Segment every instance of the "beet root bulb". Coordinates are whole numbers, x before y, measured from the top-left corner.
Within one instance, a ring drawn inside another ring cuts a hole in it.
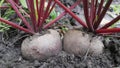
[[[22,52],[22,56],[23,54],[24,58],[29,59],[35,59],[40,60],[45,59],[51,56],[57,55],[61,50],[62,48],[62,44],[59,33],[57,31],[50,29],[51,30],[47,30],[50,32],[41,36],[37,35],[34,35],[30,37],[25,39],[22,44],[21,50]]]
[[[69,30],[65,35],[63,41],[63,47],[65,51],[73,54],[77,56],[85,56],[86,54],[91,55],[97,56],[98,55],[102,53],[103,52],[103,48],[104,46],[102,42],[99,38],[90,36],[91,35],[78,30]]]

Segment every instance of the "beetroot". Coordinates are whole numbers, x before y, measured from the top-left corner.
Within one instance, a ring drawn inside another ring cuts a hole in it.
[[[70,30],[65,34],[63,42],[63,46],[65,51],[76,55],[79,56],[83,56],[87,53],[90,55],[98,55],[102,53],[103,52],[103,48],[104,46],[102,42],[99,38],[95,37],[92,38],[92,36],[89,36],[91,35],[78,30]]]
[[[40,60],[45,59],[51,56],[57,55],[60,51],[62,49],[62,45],[60,37],[58,32],[54,30],[50,29],[51,30],[47,30],[50,32],[43,35],[42,36],[38,35],[37,34],[25,39],[22,44],[22,49],[21,47],[22,54],[25,58],[30,59],[35,59]]]

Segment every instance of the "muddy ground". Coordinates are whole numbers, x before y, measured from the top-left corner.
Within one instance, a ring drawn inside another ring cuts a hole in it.
[[[20,50],[22,40],[27,36],[24,32],[14,29],[9,30],[8,32],[4,33],[0,33],[0,68],[119,68],[120,66],[120,40],[119,36],[120,34],[111,35],[106,37],[104,35],[104,39],[103,41],[105,45],[104,52],[104,53],[100,55],[95,57],[89,56],[86,57],[88,58],[82,57],[78,57],[71,54],[69,54],[63,51],[60,52],[57,56],[51,57],[48,59],[40,61],[36,60],[33,61],[24,59],[21,54],[21,48]],[[120,1],[118,0],[117,0],[113,3],[119,3],[116,1]],[[78,11],[77,9],[74,11]]]

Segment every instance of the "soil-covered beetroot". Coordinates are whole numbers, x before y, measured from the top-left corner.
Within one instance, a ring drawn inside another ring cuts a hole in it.
[[[22,44],[21,51],[22,51],[22,55],[27,59],[35,59],[40,60],[45,59],[51,56],[53,56],[57,54],[61,51],[62,47],[62,45],[59,33],[56,31],[51,29],[47,30],[50,32],[48,33],[47,33],[41,36],[39,35],[34,35],[30,37],[25,39]]]
[[[92,37],[91,35],[78,30],[70,30],[65,34],[64,38],[63,43],[64,50],[70,53],[72,53],[78,56],[83,56],[87,54],[92,55],[98,55],[102,53],[103,52],[103,48],[104,46],[102,42],[99,38],[95,37]]]

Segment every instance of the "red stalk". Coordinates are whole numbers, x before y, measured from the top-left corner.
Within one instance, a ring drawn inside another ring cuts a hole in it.
[[[101,0],[100,4],[97,11],[97,16],[99,17],[103,7],[104,0]]]
[[[97,15],[97,10],[98,0],[95,1],[95,6],[93,14],[94,14],[93,19],[93,20],[92,24],[93,26],[96,21],[97,16],[96,13]]]
[[[28,28],[29,29],[33,31],[33,30],[30,25],[22,15],[19,11],[17,7],[15,6],[15,2],[12,0],[7,0],[11,5],[14,10],[15,10],[17,14],[23,21],[23,22]]]
[[[91,17],[90,22],[92,25],[93,26],[93,22],[95,17],[95,3],[94,5],[95,0],[91,0],[90,13],[90,19]],[[93,28],[93,27],[92,27],[92,28]]]
[[[107,24],[102,27],[101,29],[105,29],[117,22],[119,19],[120,21],[120,15],[118,16],[111,21]]]
[[[49,23],[44,26],[43,28],[46,29],[47,28],[55,22],[59,20],[61,18],[66,14],[67,14],[65,10],[64,12],[60,14],[57,18],[53,20]],[[79,0],[69,8],[71,10],[78,5],[81,1],[82,0]]]
[[[120,28],[111,28],[109,29],[102,29],[96,30],[96,33],[111,33],[120,32]]]
[[[98,2],[98,0],[96,0],[95,5],[95,14],[96,14]]]
[[[106,13],[109,7],[113,0],[109,0],[109,2],[108,0],[104,8],[100,14],[100,15],[97,21],[94,25],[94,29],[97,29],[99,25]]]
[[[50,8],[52,1],[53,0],[50,0],[48,3],[47,7],[44,13],[43,21],[42,22],[46,21],[44,20],[47,19]]]
[[[44,16],[45,20],[48,16],[47,15],[49,12],[52,1],[53,0],[49,0],[46,10],[44,14],[45,14]]]
[[[19,2],[19,0],[14,0],[14,1],[17,5]]]
[[[32,0],[27,0],[27,5],[29,9],[30,13],[30,17],[32,22],[33,27],[35,31],[36,32],[37,32],[37,28],[36,25],[37,27],[36,22],[37,24],[35,12],[34,1]]]
[[[55,1],[53,5],[47,14],[46,16],[48,17],[52,11],[56,4],[56,3]]]
[[[12,27],[17,28],[28,33],[34,34],[34,32],[33,31],[22,27],[12,22],[6,20],[2,18],[0,18],[0,21],[12,26]]]
[[[41,30],[41,26],[43,22],[42,22],[44,14],[44,10],[45,0],[40,0],[40,5],[39,10],[38,21],[38,25],[37,25]]]
[[[53,3],[52,7],[49,7],[48,14],[47,12],[45,18],[43,18],[42,22],[46,21],[45,20],[50,14],[54,8],[56,4],[54,1],[54,5]],[[40,23],[39,25],[41,25]]]
[[[39,7],[38,4],[39,6],[38,0],[36,0],[36,7],[37,13],[37,15],[39,11]],[[38,21],[37,20],[37,22],[38,22]]]
[[[89,1],[87,0],[83,0],[84,13],[87,25],[90,30],[90,31],[94,31],[93,27],[92,26],[92,22],[91,24],[89,15],[89,11],[88,7],[89,9],[88,5]],[[91,8],[91,10],[92,10],[92,9]]]
[[[86,27],[88,26],[84,23],[86,22],[84,22],[71,11],[66,7],[59,1],[57,0],[53,0],[66,11],[74,18],[84,27]]]
[[[0,6],[1,9],[8,8],[8,6]]]

